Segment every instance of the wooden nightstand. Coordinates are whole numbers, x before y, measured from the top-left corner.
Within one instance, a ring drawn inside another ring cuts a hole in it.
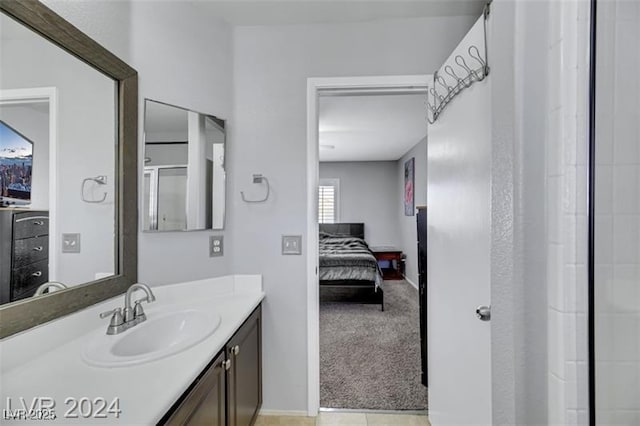
[[[389,267],[385,268],[381,267],[383,274],[383,280],[403,280],[404,278],[402,272],[400,271],[400,267],[402,259],[402,251],[392,246],[379,246],[370,248],[378,262],[383,261],[389,262]]]

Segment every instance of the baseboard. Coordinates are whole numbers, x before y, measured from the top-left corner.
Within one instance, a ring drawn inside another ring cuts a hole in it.
[[[346,413],[363,413],[395,415],[415,415],[428,416],[428,409],[420,410],[392,410],[370,409],[353,409],[331,408],[322,408],[322,407],[318,410],[321,412]]]
[[[292,411],[282,410],[259,409],[259,415],[266,416],[288,416],[303,417],[307,417],[308,415],[307,411],[303,411],[291,410]]]
[[[412,281],[405,275],[403,275],[405,280],[410,284],[417,290],[418,290],[418,285],[416,284]]]

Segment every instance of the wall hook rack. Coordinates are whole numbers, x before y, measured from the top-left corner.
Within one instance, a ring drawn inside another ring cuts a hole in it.
[[[269,199],[270,193],[270,186],[269,182],[267,178],[261,174],[253,174],[253,184],[266,183],[266,195],[261,199],[254,200],[246,198],[244,192],[240,190],[242,200],[247,203],[260,203],[265,202]]]
[[[107,185],[107,176],[103,175],[98,175],[100,176],[90,177],[83,179],[81,189],[81,198],[83,202],[90,203],[101,203],[105,201],[107,196],[107,192],[104,192],[101,199],[92,200],[85,197],[85,187],[86,183],[92,181],[100,185]]]
[[[429,90],[427,96],[427,119],[430,124],[434,124],[438,117],[452,100],[465,89],[477,82],[484,80],[489,74],[490,69],[488,63],[488,57],[486,28],[490,5],[488,3],[483,11],[484,39],[484,57],[477,45],[470,45],[465,56],[468,55],[467,59],[461,55],[456,55],[453,59],[456,65],[450,64],[446,64],[435,72],[432,86]],[[443,76],[440,72],[441,68],[449,77]],[[457,73],[453,66],[457,66]]]

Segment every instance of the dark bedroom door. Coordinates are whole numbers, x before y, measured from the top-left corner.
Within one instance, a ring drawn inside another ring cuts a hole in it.
[[[421,352],[422,381],[423,385],[428,386],[428,365],[427,350],[428,346],[427,337],[427,211],[425,206],[421,206],[417,208],[417,238],[419,285],[419,304],[420,326]]]

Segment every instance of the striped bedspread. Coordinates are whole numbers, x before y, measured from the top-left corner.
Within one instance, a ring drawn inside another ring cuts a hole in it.
[[[382,277],[376,260],[365,241],[359,238],[337,236],[321,233],[319,240],[319,263],[320,269],[319,273],[321,281],[351,280],[371,281],[376,283],[376,288],[382,281]]]

